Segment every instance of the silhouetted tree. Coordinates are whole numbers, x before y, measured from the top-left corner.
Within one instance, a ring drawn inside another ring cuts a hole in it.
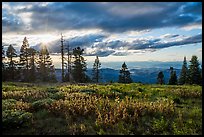
[[[32,81],[33,83],[36,79],[36,73],[37,69],[36,65],[35,65],[37,61],[37,56],[36,58],[37,52],[35,49],[31,48],[29,48],[28,51],[28,53],[30,57],[29,68],[30,66],[29,73],[29,80],[27,81]]]
[[[62,33],[61,35],[61,52],[62,66],[62,75],[61,73],[62,78],[62,82],[66,81],[65,80],[64,69],[65,62],[64,61],[65,58],[64,57],[64,42],[63,44],[64,41]]]
[[[192,84],[201,84],[201,80],[202,82],[201,77],[201,70],[199,66],[200,65],[198,61],[197,56],[193,55],[190,61],[189,70],[189,83]]]
[[[94,63],[93,66],[93,76],[92,81],[96,82],[97,84],[99,82],[100,76],[100,69],[99,69],[101,66],[101,64],[97,55]]]
[[[84,51],[84,49],[82,49],[79,47],[75,48],[73,50],[73,57],[74,55],[73,59],[74,59],[72,67],[72,75],[75,82],[87,82],[91,79],[85,74],[86,68],[87,70],[86,66],[86,63],[84,57],[82,55]]]
[[[8,69],[7,74],[7,78],[10,80],[15,80],[15,76],[16,66],[16,61],[12,58],[17,57],[17,53],[15,49],[14,49],[12,45],[9,45],[9,46],[6,52],[6,55],[9,60]]]
[[[162,71],[161,70],[158,74],[157,78],[158,84],[162,84],[160,85],[164,84],[164,75]]]
[[[37,70],[38,68],[38,71],[39,75],[38,75],[40,80],[46,82],[52,81],[56,81],[55,75],[54,72],[54,66],[52,65],[52,61],[50,57],[49,53],[46,46],[44,45],[43,45],[39,53],[39,60],[37,62],[38,66]]]
[[[179,79],[179,84],[184,85],[182,84],[187,84],[188,82],[188,74],[189,76],[188,72],[188,68],[186,60],[186,57],[184,57],[184,59],[181,71]]]
[[[201,67],[201,84],[199,85],[202,85],[202,64]]]
[[[67,73],[65,75],[65,81],[71,82],[73,78],[72,77],[71,73],[72,69],[71,71],[72,66],[71,68],[72,60],[72,53],[70,51],[70,47],[68,42],[67,46],[66,50],[67,48],[67,58],[64,59],[67,61],[66,65],[67,69]]]
[[[132,81],[131,76],[130,78],[130,73],[128,69],[126,63],[125,65],[125,61],[122,65],[122,67],[119,73],[121,74],[119,74],[119,78],[118,82],[121,83],[131,83]]]
[[[25,37],[23,41],[23,45],[21,46],[20,53],[20,64],[19,64],[21,67],[20,66],[22,79],[24,81],[29,81],[29,76],[30,78],[29,73],[29,65],[30,55],[28,51],[29,47],[29,44],[27,38]]]
[[[169,85],[176,85],[177,84],[177,80],[176,71],[173,71],[173,67],[170,67],[170,74]]]
[[[4,46],[2,44],[2,81],[5,81],[6,79],[6,72],[7,74],[6,69],[6,65],[4,61],[5,59],[5,55]]]

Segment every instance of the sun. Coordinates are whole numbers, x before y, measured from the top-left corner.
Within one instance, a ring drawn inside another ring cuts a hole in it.
[[[43,35],[38,35],[39,39],[39,41],[43,44],[47,45],[51,42],[56,40],[59,39],[59,38],[54,35],[48,34],[41,34]]]

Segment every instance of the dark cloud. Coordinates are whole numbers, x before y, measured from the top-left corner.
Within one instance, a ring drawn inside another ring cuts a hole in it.
[[[106,51],[102,50],[99,50],[101,49],[94,51],[94,53],[85,53],[86,56],[96,56],[103,57],[108,56],[115,52],[114,50],[104,50]]]
[[[81,29],[99,28],[105,31],[114,32],[121,32],[131,30],[141,30],[158,28],[165,27],[169,27],[173,26],[180,27],[191,24],[201,24],[202,20],[202,3],[165,2],[147,2],[143,3],[139,2],[131,3],[127,2],[120,4],[122,3],[108,2],[110,3],[92,2],[69,2],[65,3],[59,2],[49,4],[46,6],[42,6],[39,4],[33,4],[32,8],[27,7],[16,10],[16,13],[28,12],[32,12],[32,21],[31,23],[32,31],[44,31],[48,29],[49,31],[56,30]]]
[[[197,34],[199,35],[192,36],[188,38],[182,39],[184,40],[177,41],[173,41],[165,43],[161,41],[162,42],[152,42],[152,40],[144,40],[140,41],[140,40],[135,41],[134,40],[132,44],[130,44],[129,49],[135,50],[148,49],[158,49],[170,47],[174,46],[178,46],[190,44],[198,43],[202,42],[202,34]]]
[[[163,38],[174,38],[180,36],[177,34],[173,34],[171,35],[167,35]]]
[[[20,18],[18,18],[15,16],[11,14],[5,12],[3,13],[2,14],[2,32],[12,32],[21,31],[25,28],[22,27],[25,25]]]
[[[102,42],[103,39],[107,37],[108,37],[108,35],[102,34],[88,34],[86,35],[73,37],[71,38],[64,38],[64,48],[66,49],[68,45],[69,45],[69,46],[71,50],[77,47],[82,47],[80,48],[86,49],[87,47],[91,47],[95,46],[92,44]],[[59,53],[61,52],[61,48],[60,47],[61,43],[60,40],[54,40],[56,41],[52,41],[48,43],[49,46],[48,47],[49,51],[53,53]],[[42,43],[40,43],[34,46],[33,47],[37,50],[39,50],[39,48]]]
[[[100,45],[106,45],[106,46],[95,46],[102,50],[109,49],[110,51],[105,55],[109,55],[111,54],[117,56],[124,56],[129,54],[129,52],[128,51],[124,52],[116,51],[118,52],[112,52],[115,51],[121,48],[126,48],[128,50],[142,50],[138,53],[141,53],[141,51],[148,51],[153,52],[159,49],[166,48],[174,46],[179,46],[191,44],[197,43],[201,43],[202,41],[202,34],[197,34],[199,35],[192,36],[179,41],[173,41],[165,43],[163,42],[159,39],[141,40],[136,40],[132,42],[116,41],[118,42],[109,42],[111,43],[115,43],[116,45],[109,44],[109,43],[105,42],[105,44],[104,43],[100,43]],[[97,52],[98,55],[100,56],[100,52]],[[113,47],[115,48],[110,48]],[[91,55],[90,53],[89,55]],[[110,45],[112,46],[109,46]],[[111,49],[113,50],[110,50]],[[103,53],[104,55],[104,52]]]
[[[197,34],[199,35],[192,36],[178,40],[175,38],[179,37],[180,39],[180,34],[178,37],[177,34],[167,35],[170,41],[169,42],[165,42],[161,39],[157,38],[145,39],[137,39],[131,42],[124,41],[118,40],[110,41],[106,41],[108,35],[100,34],[96,34],[98,33],[94,34],[87,34],[87,35],[70,38],[65,39],[64,48],[65,46],[65,51],[66,53],[66,48],[69,42],[70,50],[71,50],[79,46],[85,50],[85,55],[90,56],[96,56],[102,57],[111,55],[118,56],[125,56],[129,54],[135,53],[139,53],[152,52],[156,51],[159,49],[167,48],[169,47],[186,45],[190,44],[201,43],[202,41],[202,34]],[[61,45],[60,40],[61,39],[50,42],[47,46],[50,53],[61,53]],[[40,47],[42,43],[40,43],[36,45],[30,45],[31,47],[37,49],[35,50],[40,50]],[[7,42],[2,41],[2,44],[6,46],[10,44],[5,43]],[[20,48],[20,46],[16,44],[16,47]],[[173,37],[175,39],[170,39]],[[14,43],[11,45],[15,45]],[[131,52],[128,50],[132,50]]]
[[[113,41],[108,41],[110,42],[105,41],[106,36],[102,35],[94,34],[89,35],[86,35],[72,38],[65,40],[70,42],[70,49],[72,49],[78,46],[82,47],[85,51],[85,55],[90,56],[95,56],[97,55],[101,57],[104,56],[112,55],[117,56],[125,56],[129,54],[128,50],[135,50],[139,51],[139,53],[147,51],[153,52],[159,49],[166,48],[174,46],[179,46],[197,43],[201,43],[202,41],[202,34],[200,34],[179,40],[175,40],[168,42],[164,42],[160,39],[157,38],[153,39],[138,39],[131,42],[128,42],[119,40]],[[60,46],[56,46],[61,44],[59,42],[58,40],[57,42],[53,42],[52,45],[49,45],[50,52],[59,53],[60,53]],[[169,38],[174,37],[179,37],[175,34],[173,35],[169,35]],[[96,39],[100,39],[101,38],[100,42],[96,41]],[[58,42],[59,44],[55,44]],[[91,52],[88,50],[92,50]]]
[[[118,56],[126,56],[130,54],[127,52],[116,52],[111,55]]]

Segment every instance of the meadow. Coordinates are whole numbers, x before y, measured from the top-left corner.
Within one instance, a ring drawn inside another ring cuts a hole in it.
[[[13,135],[96,135],[178,135],[202,135],[202,86],[190,85],[164,85],[135,83],[127,84],[112,83],[108,84],[80,84],[58,83],[53,84],[45,83],[40,84],[12,82],[2,82],[2,126],[4,135],[12,134]]]

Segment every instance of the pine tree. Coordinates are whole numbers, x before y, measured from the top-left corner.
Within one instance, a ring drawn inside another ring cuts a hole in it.
[[[173,71],[173,67],[170,67],[170,74],[169,85],[176,85],[177,84],[177,80],[176,71]]]
[[[198,61],[197,56],[193,55],[190,61],[189,70],[189,84],[201,84],[202,79],[201,78],[201,70],[199,66],[200,66],[199,62]]]
[[[6,79],[6,72],[7,74],[6,69],[6,65],[4,61],[5,59],[5,55],[4,46],[2,44],[2,81],[5,81]]]
[[[71,68],[72,60],[72,53],[70,51],[69,42],[66,49],[67,49],[67,58],[64,59],[68,62],[66,63],[67,65],[66,64],[67,72],[65,75],[65,79],[64,77],[65,81],[71,82],[73,78],[72,79],[71,73],[72,69],[71,71],[72,66]]]
[[[73,68],[72,71],[73,78],[75,82],[80,82],[80,83],[84,82],[88,82],[89,78],[88,77],[85,73],[86,69],[86,63],[84,57],[82,55],[84,51],[84,49],[82,49],[79,47],[75,48],[73,50],[74,61],[72,67]]]
[[[159,85],[160,83],[161,85],[164,84],[164,75],[162,71],[161,70],[158,74],[157,80]]]
[[[62,76],[61,74],[62,78],[62,82],[66,81],[65,80],[64,69],[64,63],[65,65],[64,60],[64,43],[63,45],[64,40],[62,34],[61,35],[61,52],[62,66]]]
[[[50,81],[55,81],[56,77],[55,79],[54,68],[53,64],[52,66],[52,61],[50,57],[49,53],[46,46],[44,45],[43,45],[39,53],[39,59],[37,63],[38,65],[38,69],[37,67],[38,71],[39,75],[38,75],[40,80],[43,81],[49,82]]]
[[[128,69],[126,63],[125,65],[125,61],[122,65],[122,67],[119,73],[121,74],[119,74],[119,78],[118,82],[121,83],[131,83],[132,81],[131,76],[130,78],[130,73]]]
[[[202,85],[202,64],[201,67],[201,80],[200,85]]]
[[[182,84],[187,84],[188,82],[188,68],[186,60],[186,57],[184,57],[184,59],[181,71],[179,79],[179,84],[184,85]]]
[[[8,70],[7,74],[8,72],[8,79],[13,80],[15,80],[15,76],[16,66],[16,61],[12,58],[17,57],[17,53],[13,46],[11,45],[10,44],[6,52],[6,55],[9,60]]]
[[[93,76],[92,81],[96,82],[97,84],[99,82],[100,76],[100,69],[99,69],[101,66],[101,64],[97,55],[94,63],[93,66]]]
[[[29,68],[30,66],[29,73],[29,81],[33,81],[32,82],[36,80],[36,74],[37,68],[35,64],[36,64],[37,56],[36,58],[37,52],[35,49],[31,48],[29,48],[28,51],[28,53],[30,57]]]
[[[29,81],[29,76],[30,78],[29,73],[29,64],[30,56],[28,51],[29,49],[29,44],[27,38],[25,37],[23,41],[23,45],[21,46],[20,53],[20,62],[21,68],[20,68],[22,72],[21,73],[23,82],[24,81]]]

